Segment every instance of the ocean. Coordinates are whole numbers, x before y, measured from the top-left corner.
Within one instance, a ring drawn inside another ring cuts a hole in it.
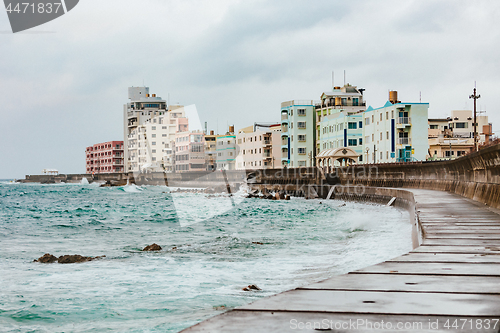
[[[176,332],[229,309],[287,290],[322,280],[395,257],[411,250],[411,226],[407,212],[390,207],[333,200],[308,200],[293,197],[289,202],[242,198],[239,192],[229,206],[227,197],[197,193],[171,193],[165,186],[147,186],[99,187],[92,184],[18,184],[2,182],[0,190],[0,332]],[[47,253],[55,255],[76,254],[87,256],[107,256],[101,259],[77,264],[44,264],[32,261]],[[142,248],[153,243],[159,244],[163,249],[157,252],[141,252]],[[242,291],[249,284],[256,284],[262,291]]]

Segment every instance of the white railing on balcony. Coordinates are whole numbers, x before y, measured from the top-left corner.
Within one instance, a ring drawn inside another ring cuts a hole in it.
[[[288,120],[288,115],[286,114],[282,114],[281,116],[281,120]]]
[[[288,158],[288,152],[282,152],[282,158]]]
[[[411,124],[411,117],[398,117],[397,120],[397,124]]]
[[[397,138],[397,144],[402,145],[410,145],[411,143],[411,138]]]

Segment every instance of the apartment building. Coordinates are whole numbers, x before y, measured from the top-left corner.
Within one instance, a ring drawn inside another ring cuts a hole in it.
[[[316,137],[316,123],[315,106],[316,102],[312,100],[294,100],[281,103],[281,163],[282,167],[303,167],[315,165]]]
[[[236,170],[236,163],[237,149],[236,136],[234,133],[234,126],[230,126],[227,133],[216,138],[216,154],[217,152],[216,166],[217,170]]]
[[[425,160],[429,150],[428,139],[428,103],[403,103],[397,99],[397,91],[390,91],[389,96],[389,101],[382,107],[374,109],[370,106],[363,114],[363,152],[365,156],[363,159],[364,163],[374,163],[405,162]]]
[[[205,135],[205,160],[206,170],[209,171],[213,171],[217,169],[217,141],[216,143],[217,138],[221,137],[221,135],[215,135],[213,130],[211,130],[210,133]]]
[[[124,105],[124,142],[125,172],[159,171],[172,170],[172,151],[171,142],[174,138],[176,132],[188,130],[188,125],[183,106],[177,105],[167,106],[166,101],[157,96],[149,93],[149,87],[130,87],[128,90],[128,96],[131,101]]]
[[[446,118],[430,119],[428,121],[429,127],[428,131],[429,151],[427,158],[430,160],[451,159],[463,156],[474,151],[474,139],[473,112],[470,110],[455,110],[451,112],[451,117]],[[492,135],[492,124],[488,122],[488,116],[481,114],[477,117],[478,144],[482,144],[489,141]]]
[[[175,134],[175,145],[174,143],[175,151],[175,172],[204,171],[206,170],[205,159],[205,142],[204,133],[200,131],[195,131],[191,132],[187,131],[185,132],[179,132]]]
[[[316,147],[316,153],[326,149],[348,146],[350,142],[355,151],[360,151],[362,143],[359,139],[362,132],[362,128],[359,123],[360,114],[366,110],[366,103],[363,97],[364,90],[346,83],[343,87],[337,86],[330,92],[324,92],[321,96],[321,101],[315,105],[316,119],[316,136],[317,140]],[[356,128],[353,127],[352,122],[357,122]],[[355,138],[357,142],[355,146],[354,143]],[[342,126],[342,130],[338,129]]]
[[[124,172],[124,141],[111,141],[93,145],[86,148],[86,174],[98,174],[107,173]]]
[[[278,150],[279,153],[281,147],[280,140],[280,133],[278,129],[282,128],[280,123],[275,125],[262,127],[258,125],[249,126],[239,130],[236,136],[238,150],[238,154],[236,158],[236,170],[253,169],[265,169],[274,168],[275,164],[281,165],[281,158],[279,155],[273,154],[273,150]],[[258,128],[265,128],[265,130],[259,129]],[[275,146],[272,145],[274,140]]]

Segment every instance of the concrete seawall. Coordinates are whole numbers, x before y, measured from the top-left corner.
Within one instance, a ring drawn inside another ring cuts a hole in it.
[[[500,208],[500,145],[496,145],[472,154],[451,161],[429,162],[402,164],[383,164],[371,165],[367,175],[365,166],[353,166],[335,170],[334,172],[341,184],[362,185],[377,187],[414,188],[437,190],[451,192],[482,203],[495,208]]]

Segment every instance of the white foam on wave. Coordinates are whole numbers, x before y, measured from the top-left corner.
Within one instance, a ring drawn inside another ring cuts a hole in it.
[[[89,180],[88,182],[87,178],[83,177],[80,182],[81,185],[89,185]]]
[[[122,188],[125,192],[132,193],[138,193],[142,192],[142,188],[134,184],[129,184],[122,187]]]

